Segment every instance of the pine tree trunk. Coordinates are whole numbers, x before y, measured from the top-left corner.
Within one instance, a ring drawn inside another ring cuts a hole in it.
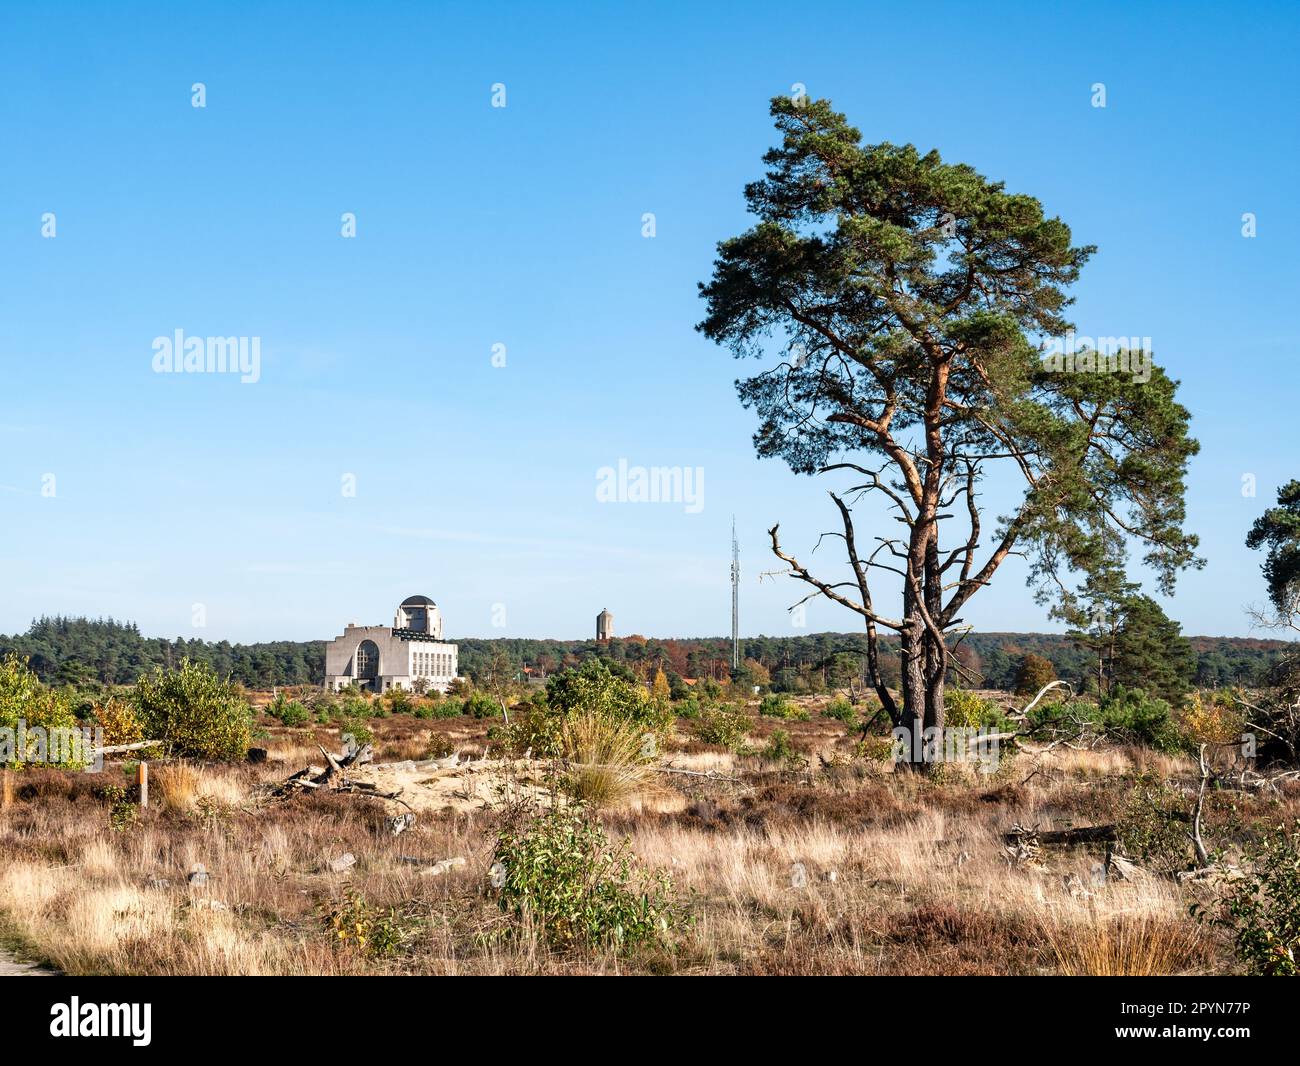
[[[897,769],[918,770],[925,768],[924,721],[927,707],[926,656],[921,622],[917,618],[915,624],[902,632],[900,649],[901,681],[903,701],[896,729],[905,731],[895,735],[903,738],[903,747]]]

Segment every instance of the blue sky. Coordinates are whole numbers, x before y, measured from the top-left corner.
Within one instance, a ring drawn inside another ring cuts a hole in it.
[[[1284,480],[1300,475],[1293,309],[1297,286],[1297,9],[1279,4],[1247,12],[1205,4],[955,5],[838,4],[374,5],[6,5],[0,20],[0,293],[0,633],[17,631],[42,612],[134,618],[146,633],[237,640],[330,638],[348,621],[382,623],[407,593],[433,595],[455,636],[587,636],[601,607],[613,610],[619,634],[718,635],[729,628],[729,535],[734,512],[743,551],[742,631],[797,634],[784,608],[802,593],[787,579],[766,579],[765,529],[780,520],[786,545],[805,555],[832,515],[822,485],[752,455],[753,420],[733,395],[740,366],[693,330],[716,242],[747,227],[741,191],[774,138],[766,100],[800,82],[847,114],[869,141],[912,142],[1038,197],[1098,251],[1076,290],[1080,334],[1151,336],[1156,359],[1178,376],[1202,451],[1190,471],[1189,519],[1210,565],[1185,577],[1167,609],[1192,633],[1248,634],[1244,605],[1263,600],[1258,556],[1243,547],[1244,533]],[[153,373],[153,338],[185,333],[261,338],[261,380]],[[619,463],[704,468],[704,507],[598,503],[596,470]],[[981,629],[1050,629],[1012,563],[966,616]],[[857,628],[841,608],[812,603],[805,631]],[[340,237],[342,213],[356,214],[357,237]],[[1242,213],[1256,213],[1258,236],[1241,237]],[[1091,107],[1093,83],[1106,83],[1107,108]],[[190,106],[193,83],[206,85],[206,108]],[[507,107],[491,107],[493,84],[505,84]],[[44,213],[54,212],[57,237],[41,237]],[[1242,496],[1242,475],[1256,476],[1257,496]],[[642,237],[644,213],[655,214],[656,236]]]

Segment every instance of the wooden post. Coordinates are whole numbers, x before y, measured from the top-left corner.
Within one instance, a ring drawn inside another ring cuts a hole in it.
[[[137,774],[137,780],[139,787],[139,805],[141,809],[147,808],[149,800],[148,791],[148,765],[146,761],[142,760],[138,763]]]
[[[13,803],[14,796],[13,779],[11,773],[6,769],[0,767],[0,809],[4,809]]]

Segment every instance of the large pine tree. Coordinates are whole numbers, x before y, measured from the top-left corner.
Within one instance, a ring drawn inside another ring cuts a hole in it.
[[[947,639],[966,605],[1014,551],[1028,555],[1034,576],[1050,586],[1068,571],[1092,572],[1120,562],[1124,540],[1140,542],[1164,590],[1171,588],[1179,569],[1195,562],[1195,539],[1182,530],[1185,467],[1198,445],[1188,437],[1188,412],[1175,401],[1176,383],[1156,366],[1147,375],[1054,371],[1041,361],[1039,341],[1068,332],[1066,293],[1094,249],[1073,245],[1069,226],[1045,213],[1037,200],[910,145],[868,144],[828,102],[777,97],[771,107],[782,142],[766,154],[767,174],[744,190],[755,226],[720,245],[711,279],[700,287],[708,312],[698,328],[738,356],[765,360],[765,368],[738,383],[741,401],[759,415],[755,444],[760,456],[781,458],[797,473],[851,472],[852,485],[833,493],[850,577],[814,572],[780,544],[778,525],[771,528],[772,549],[811,590],[860,614],[867,630],[869,675],[894,724],[916,732],[943,726],[943,691],[950,655]],[[1023,495],[1009,513],[989,524],[976,491],[987,469],[1006,465],[1023,483]],[[853,516],[861,500],[881,498],[898,523],[874,545],[860,544]],[[895,701],[881,675],[877,634],[883,628],[899,634],[903,701]],[[898,579],[901,607],[889,611],[873,599],[872,581],[882,573]],[[916,745],[922,763],[934,757],[935,748]]]

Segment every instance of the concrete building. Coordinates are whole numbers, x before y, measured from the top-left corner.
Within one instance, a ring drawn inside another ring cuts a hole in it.
[[[442,619],[437,605],[429,597],[417,595],[407,598],[398,606],[392,627],[349,624],[342,635],[326,644],[325,689],[336,692],[355,682],[362,689],[380,693],[391,688],[415,689],[421,679],[427,691],[445,692],[458,673],[458,647],[442,640]]]
[[[596,641],[607,641],[613,638],[614,634],[613,627],[613,616],[607,609],[603,609],[596,619]]]

